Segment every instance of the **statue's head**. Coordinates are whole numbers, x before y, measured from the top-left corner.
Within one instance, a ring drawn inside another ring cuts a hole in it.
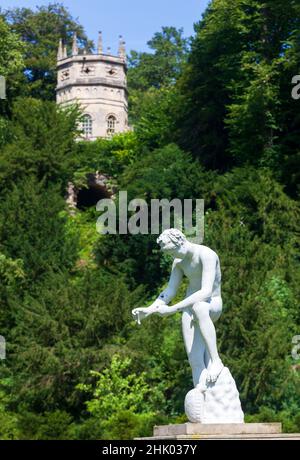
[[[166,230],[158,237],[157,242],[160,246],[162,251],[168,252],[175,256],[179,257],[185,255],[186,251],[184,249],[185,245],[186,247],[187,240],[185,236],[181,231],[177,229],[172,228]]]

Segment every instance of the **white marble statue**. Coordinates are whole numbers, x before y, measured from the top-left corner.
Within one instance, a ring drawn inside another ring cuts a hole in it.
[[[186,349],[189,361],[192,368],[194,386],[200,383],[200,377],[203,370],[207,368],[207,381],[215,382],[224,366],[218,354],[214,322],[220,317],[222,310],[221,285],[221,275],[219,259],[216,253],[208,247],[189,242],[183,234],[177,229],[164,230],[157,241],[163,251],[172,255],[174,259],[171,275],[167,288],[163,291],[152,305],[147,308],[138,308],[132,311],[134,317],[138,322],[154,313],[164,316],[180,311],[182,312],[182,330]],[[184,300],[170,307],[166,306],[175,296],[184,274],[189,279],[189,285]]]
[[[174,259],[170,279],[167,287],[148,308],[137,308],[132,311],[134,319],[140,324],[141,320],[155,313],[164,316],[182,311],[182,329],[185,347],[192,370],[194,389],[186,396],[186,411],[190,421],[207,422],[243,422],[243,416],[235,383],[228,369],[224,367],[218,353],[215,327],[214,324],[221,315],[222,310],[220,261],[217,254],[208,247],[192,243],[187,240],[183,233],[176,229],[168,229],[161,234],[157,241],[163,251],[172,255]],[[184,274],[189,281],[185,299],[171,306],[167,306],[175,296]],[[205,393],[208,397],[209,403],[215,416],[204,415],[204,406]],[[224,388],[227,384],[227,397],[216,395],[216,389]],[[214,400],[223,398],[222,408],[215,407]],[[220,373],[224,374],[221,380]],[[220,382],[216,385],[218,378]],[[211,391],[213,396],[209,396]]]

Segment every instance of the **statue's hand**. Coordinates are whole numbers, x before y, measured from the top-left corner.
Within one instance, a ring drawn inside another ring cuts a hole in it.
[[[141,324],[141,321],[147,317],[154,313],[153,308],[147,307],[149,308],[137,308],[133,310],[132,309],[132,314],[135,321],[139,324]]]

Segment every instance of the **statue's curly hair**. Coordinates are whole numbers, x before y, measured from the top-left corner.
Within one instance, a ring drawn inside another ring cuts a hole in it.
[[[161,235],[157,238],[157,242],[159,245],[161,241],[162,242],[166,243],[170,241],[177,247],[180,247],[186,240],[186,238],[184,234],[179,230],[174,228],[164,230]]]

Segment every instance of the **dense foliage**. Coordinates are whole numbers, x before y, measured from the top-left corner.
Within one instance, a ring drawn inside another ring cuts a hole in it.
[[[300,403],[299,364],[291,355],[293,336],[300,334],[299,291],[299,178],[300,102],[291,98],[291,79],[300,71],[300,14],[298,1],[213,0],[195,28],[195,36],[185,39],[181,30],[165,26],[149,43],[152,53],[130,52],[129,63],[130,116],[135,128],[133,132],[91,142],[76,142],[79,109],[62,110],[54,103],[55,55],[59,34],[68,41],[75,29],[84,46],[91,46],[82,28],[61,5],[54,4],[36,9],[13,9],[0,14],[0,74],[8,76],[8,99],[0,103],[0,333],[6,340],[6,359],[0,361],[0,439],[126,439],[150,434],[154,424],[184,421],[183,400],[192,383],[180,329],[180,315],[164,318],[152,317],[139,327],[131,320],[131,308],[149,304],[166,284],[171,261],[158,252],[155,235],[99,235],[96,231],[97,212],[94,205],[83,204],[71,213],[66,204],[65,195],[68,182],[93,195],[87,176],[98,171],[108,177],[108,191],[115,194],[119,190],[127,191],[128,199],[205,198],[205,244],[218,251],[222,264],[224,313],[216,325],[221,356],[236,379],[247,421],[283,421],[285,431],[300,431],[299,407]],[[184,283],[176,298],[183,298]]]
[[[85,47],[88,51],[93,47],[93,43],[87,39],[82,26],[75,20],[72,17],[67,9],[62,5],[58,3],[51,3],[47,6],[39,6],[34,12],[29,8],[16,8],[9,10],[0,10],[0,14],[7,22],[10,26],[12,32],[16,33],[22,40],[24,47],[24,70],[23,74],[15,75],[13,79],[19,82],[19,94],[26,96],[30,96],[46,100],[55,100],[56,74],[56,65],[58,41],[62,39],[65,44],[69,46],[71,45],[74,32],[76,32],[80,46]]]

